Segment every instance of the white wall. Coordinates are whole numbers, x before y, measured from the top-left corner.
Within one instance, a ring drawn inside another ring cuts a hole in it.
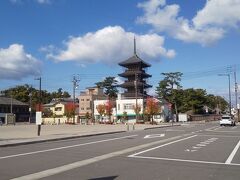
[[[97,110],[97,106],[100,105],[105,104],[109,101],[107,100],[94,100],[94,116],[98,116],[99,114]]]
[[[136,99],[118,99],[116,102],[116,107],[117,115],[121,115],[125,112],[127,112],[128,115],[135,115],[134,107],[136,106]],[[138,105],[141,106],[141,112],[140,110],[139,114],[142,114],[143,110],[143,99],[138,99],[137,102]],[[125,106],[130,106],[128,107],[132,106],[132,108],[128,108],[126,109],[123,107],[127,107]]]

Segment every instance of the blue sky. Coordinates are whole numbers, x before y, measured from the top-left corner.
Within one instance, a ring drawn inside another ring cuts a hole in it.
[[[237,77],[238,83],[240,78],[239,72],[240,42],[240,0],[192,0],[188,1],[164,0],[89,0],[2,0],[0,6],[0,90],[23,84],[29,84],[38,89],[38,81],[33,79],[41,75],[44,89],[55,92],[59,87],[72,93],[72,85],[71,81],[74,74],[78,74],[80,79],[78,92],[90,86],[108,76],[116,76],[124,70],[117,63],[133,55],[133,37],[136,36],[138,55],[153,66],[147,71],[154,76],[148,82],[155,87],[162,78],[161,73],[179,71],[184,74],[182,84],[184,88],[202,88],[211,93],[227,97],[228,87],[227,77],[219,77],[218,73],[228,73],[227,68],[231,66],[233,71],[236,66]],[[232,90],[233,88],[233,75],[232,78]],[[154,92],[153,88],[150,93]]]

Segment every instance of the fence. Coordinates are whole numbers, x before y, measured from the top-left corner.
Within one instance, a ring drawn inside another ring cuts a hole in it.
[[[221,119],[221,115],[215,114],[206,114],[206,115],[204,114],[202,115],[189,115],[189,121],[214,121],[219,120]]]

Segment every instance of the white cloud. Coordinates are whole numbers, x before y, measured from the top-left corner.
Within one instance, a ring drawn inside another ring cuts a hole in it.
[[[196,16],[192,20],[179,16],[180,6],[176,4],[167,5],[165,0],[150,0],[138,4],[138,7],[144,9],[144,15],[137,18],[137,22],[143,24],[148,24],[152,26],[156,32],[165,32],[174,38],[187,42],[199,43],[203,45],[207,45],[215,42],[222,38],[225,34],[229,28],[235,27],[239,28],[240,16],[240,0],[207,0],[204,8],[197,12]]]
[[[52,0],[30,0],[30,2],[33,1],[31,2],[35,2],[39,4],[51,4],[52,2]],[[14,4],[23,3],[27,1],[25,0],[8,0],[12,3]]]
[[[25,77],[32,76],[30,75],[36,76],[40,74],[40,70],[41,64],[39,60],[38,60],[30,54],[26,53],[24,49],[23,45],[17,44],[12,44],[6,49],[0,49],[0,79],[21,79]]]
[[[36,0],[37,3],[42,4],[50,4],[51,2],[51,0]]]
[[[164,37],[154,34],[139,35],[131,32],[126,32],[122,27],[118,26],[109,26],[95,32],[91,32],[86,34],[82,36],[74,37],[70,37],[64,44],[66,47],[66,49],[60,50],[56,53],[48,53],[47,56],[48,58],[53,59],[57,61],[68,61],[72,60],[77,61],[83,63],[91,63],[102,62],[110,64],[118,62],[123,60],[133,55],[133,38],[135,34],[137,42],[137,54],[144,58],[158,58],[162,56],[169,58],[173,58],[175,55],[175,51],[164,48]]]
[[[205,6],[202,10],[198,11],[197,15],[193,18],[193,22],[196,27],[198,28],[202,28],[213,25],[215,26],[224,27],[238,27],[239,29],[240,15],[240,0],[208,0],[205,5]]]

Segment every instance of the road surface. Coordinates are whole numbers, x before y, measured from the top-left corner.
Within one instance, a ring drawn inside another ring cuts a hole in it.
[[[189,124],[173,127],[152,129],[141,131],[133,131],[116,134],[87,137],[69,140],[32,144],[13,147],[0,148],[0,180],[11,179],[25,180],[30,179],[59,180],[75,179],[92,180],[105,180],[134,179],[139,180],[143,179],[150,180],[185,180],[189,179],[200,180],[240,180],[240,126],[232,127],[221,127],[216,123],[208,123],[204,124]]]

